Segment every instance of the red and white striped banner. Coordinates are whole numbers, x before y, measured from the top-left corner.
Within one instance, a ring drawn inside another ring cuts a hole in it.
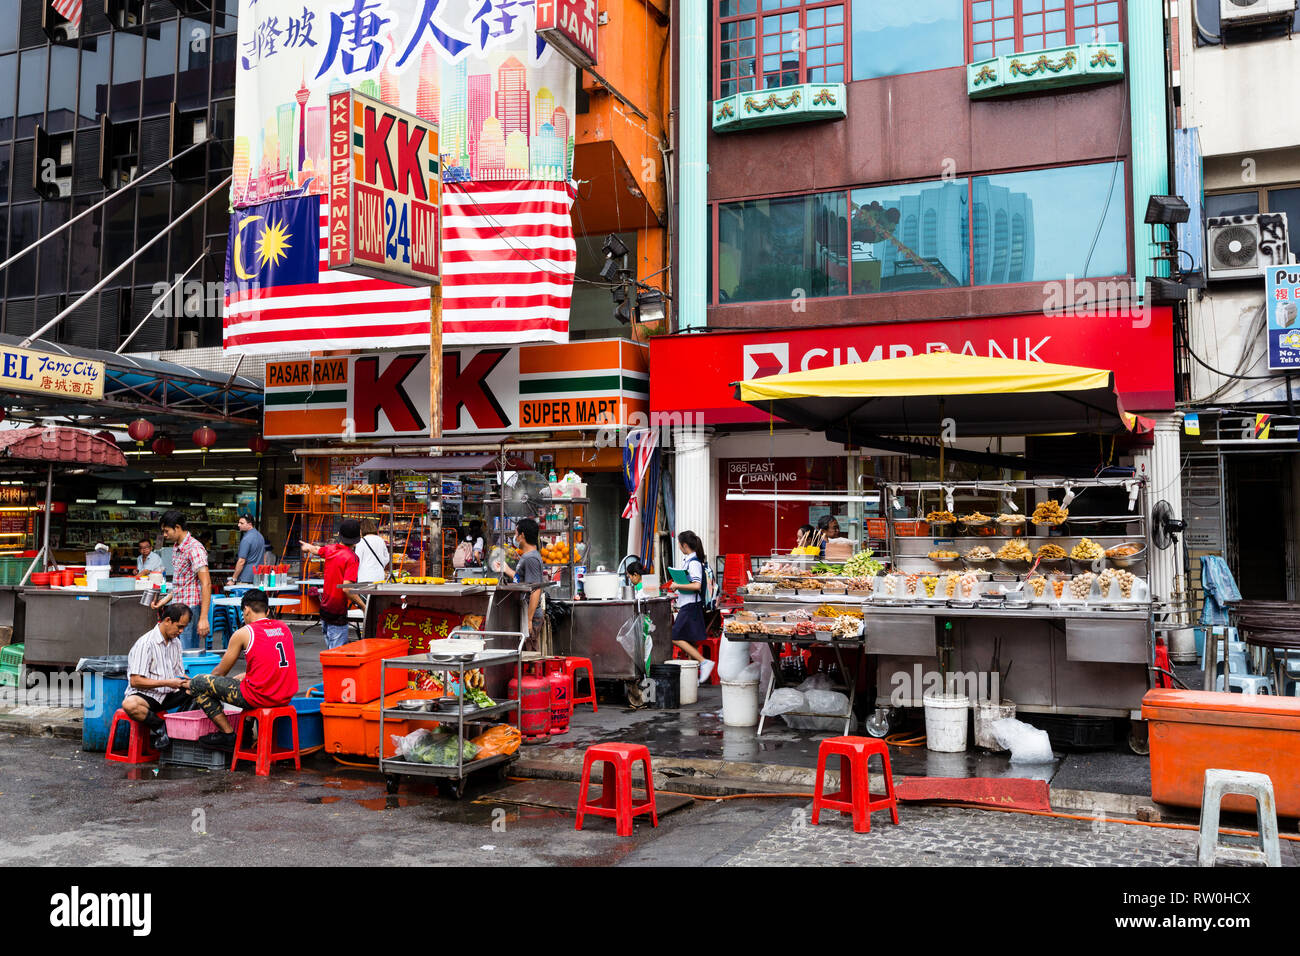
[[[576,192],[571,183],[540,181],[503,181],[443,184],[443,339],[446,346],[533,342],[566,342],[576,253],[570,210]],[[345,349],[406,348],[428,344],[430,331],[429,288],[407,286],[328,269],[328,208],[321,205],[317,281],[300,284],[226,290],[223,345],[228,349],[258,354]]]

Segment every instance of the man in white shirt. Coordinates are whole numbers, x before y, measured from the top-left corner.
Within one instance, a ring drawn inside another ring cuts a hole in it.
[[[362,539],[354,548],[358,558],[357,582],[362,583],[379,583],[386,580],[391,557],[387,545],[378,533],[377,526],[373,519],[361,519],[360,526]]]
[[[154,550],[150,539],[145,538],[138,541],[139,554],[137,561],[137,574],[146,574],[154,572],[162,573],[164,569],[161,558]]]
[[[189,680],[184,668],[180,635],[189,623],[191,612],[186,605],[177,603],[163,606],[159,611],[159,624],[136,641],[128,655],[129,689],[121,708],[132,719],[145,725],[150,730],[150,743],[158,750],[167,749],[172,744],[160,715],[168,711],[193,710],[193,699],[189,692]]]

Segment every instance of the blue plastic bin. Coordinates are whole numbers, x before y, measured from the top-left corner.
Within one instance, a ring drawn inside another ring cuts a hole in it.
[[[96,673],[85,673],[83,679],[83,751],[104,752],[107,748],[109,730],[115,713],[120,708],[128,688],[127,677],[109,677]]]
[[[299,748],[300,752],[323,746],[324,742],[323,719],[321,713],[322,696],[314,697],[296,697],[291,702],[297,711],[298,719]],[[287,720],[276,721],[274,741],[276,747],[286,749],[292,746],[291,726]]]
[[[190,678],[203,674],[210,674],[221,661],[223,656],[221,653],[183,654],[184,665],[187,674]]]

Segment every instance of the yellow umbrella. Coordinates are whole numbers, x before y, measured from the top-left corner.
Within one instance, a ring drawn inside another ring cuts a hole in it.
[[[941,352],[899,358],[814,369],[733,383],[736,397],[791,423],[828,432],[833,440],[854,441],[872,434],[936,435],[944,432],[947,418],[961,435],[982,436],[1121,431],[1128,427],[1109,370]]]

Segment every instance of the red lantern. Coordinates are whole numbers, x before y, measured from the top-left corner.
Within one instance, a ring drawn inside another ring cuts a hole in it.
[[[154,435],[155,429],[152,423],[142,418],[132,421],[129,425],[127,430],[129,435],[136,443],[138,448],[143,448],[144,443],[148,441]]]
[[[249,440],[248,447],[253,452],[260,458],[269,449],[269,443],[263,436],[255,436]]]
[[[2,406],[0,406],[0,422],[4,421],[7,415],[7,410]]]
[[[96,436],[116,445],[116,439],[113,433],[107,430],[102,430],[95,432]]]
[[[175,451],[175,444],[173,440],[165,436],[161,436],[154,440],[151,447],[153,452],[161,457],[167,458]]]
[[[192,435],[192,441],[205,452],[215,445],[217,438],[215,431],[211,428],[207,426],[202,426],[194,431]]]

